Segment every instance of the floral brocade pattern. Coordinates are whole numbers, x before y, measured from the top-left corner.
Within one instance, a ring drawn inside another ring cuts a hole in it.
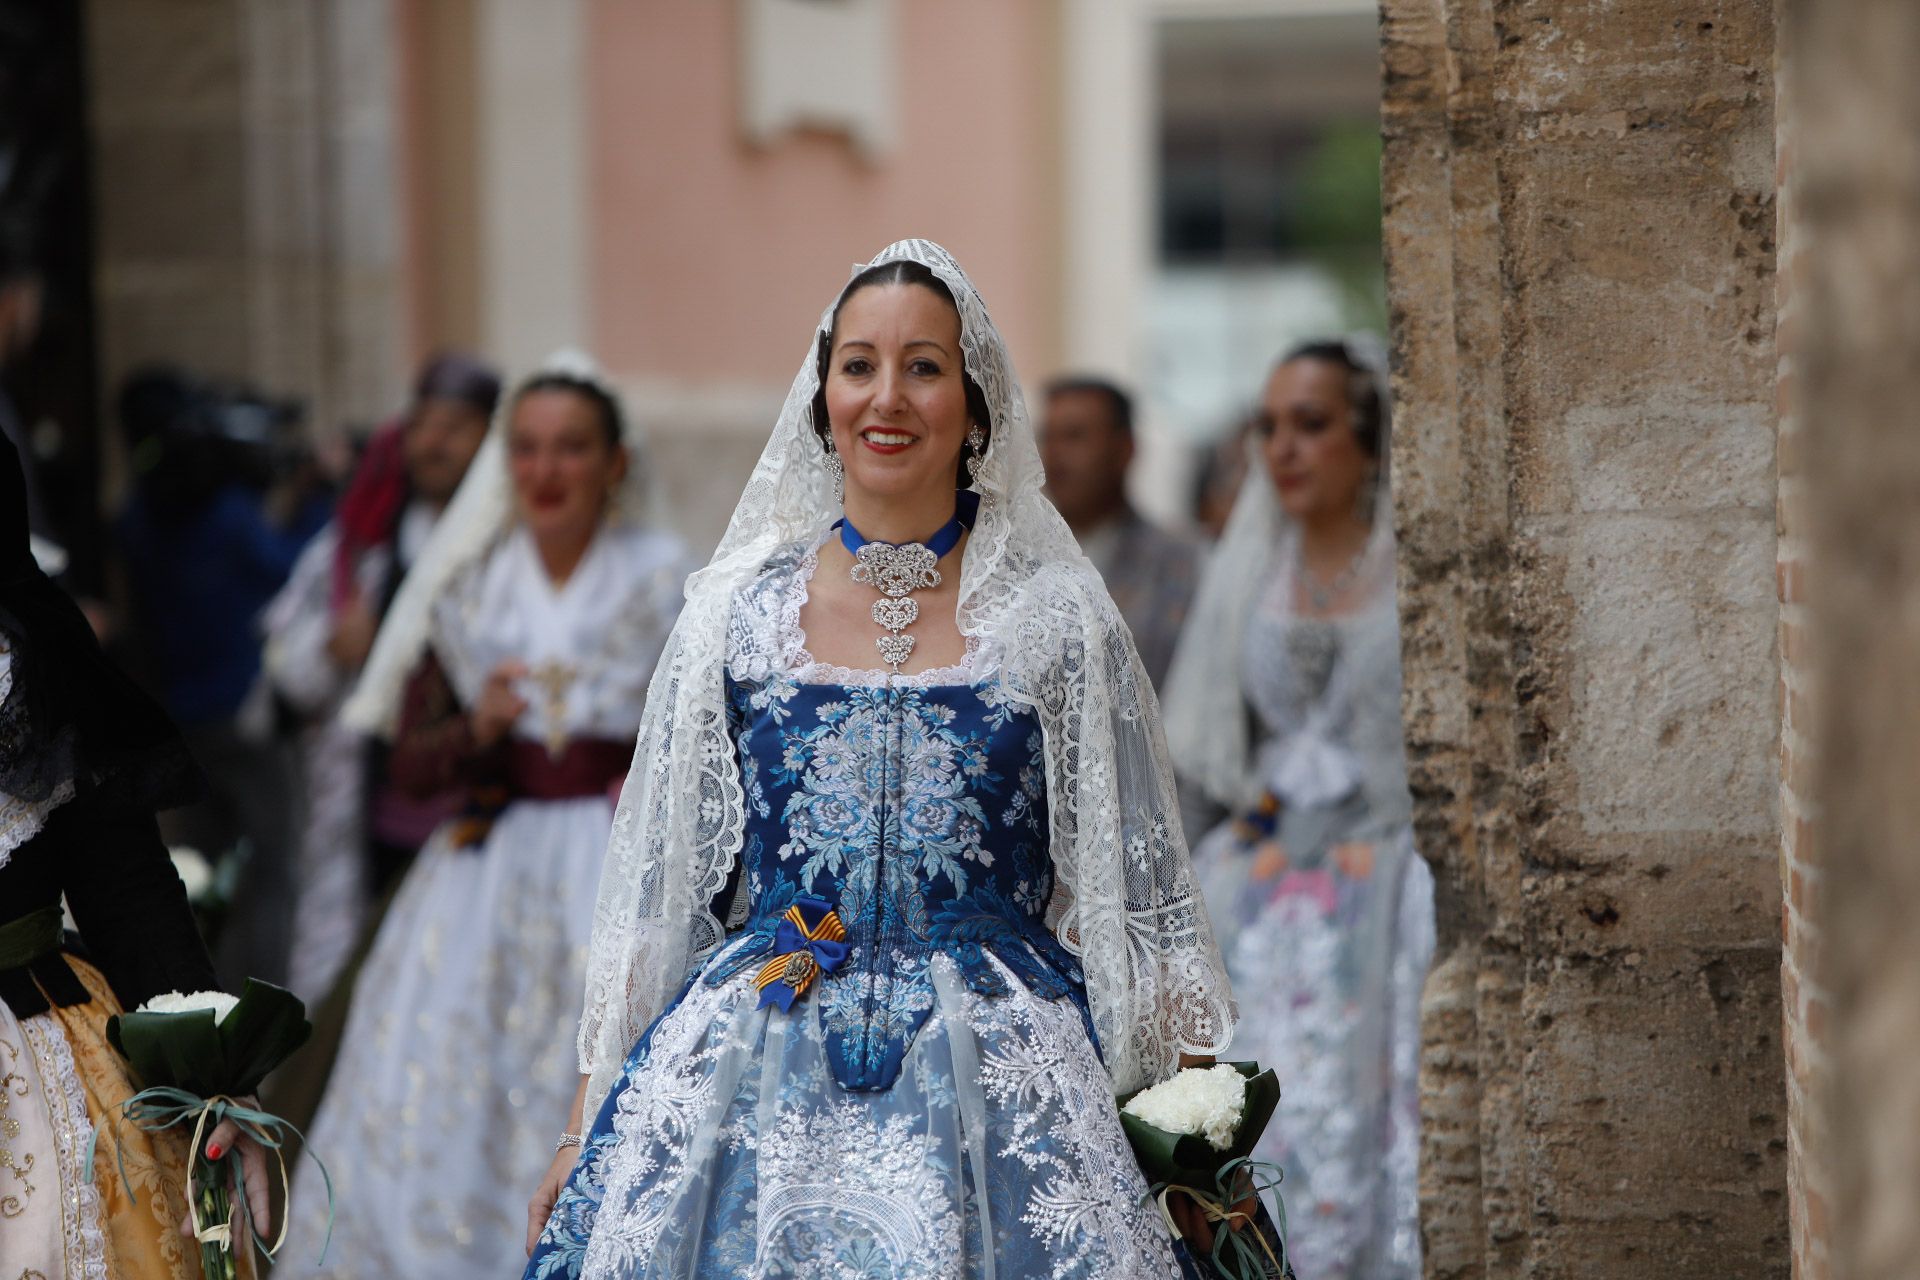
[[[934,1006],[928,959],[950,953],[972,988],[999,995],[1005,984],[983,957],[994,954],[1035,994],[1051,1000],[1080,992],[1080,968],[1048,932],[1043,917],[1054,887],[1046,854],[1047,812],[1042,734],[1030,713],[1007,705],[990,685],[929,685],[913,681],[861,687],[780,680],[732,685],[730,707],[748,803],[745,893],[755,908],[744,932],[722,949],[706,980],[720,983],[768,952],[772,927],[798,892],[835,903],[853,946],[848,964],[822,982],[819,995],[840,1086],[858,1089],[890,1086],[912,1036]]]
[[[634,1047],[602,1107],[526,1274],[533,1280],[594,1278],[964,1280],[973,1276],[1165,1278],[1179,1273],[1163,1227],[1118,1121],[1111,1080],[1096,1047],[1079,963],[1047,926],[1055,891],[1044,738],[1039,717],[963,666],[912,677],[846,682],[812,661],[791,629],[770,645],[735,647],[725,702],[745,813],[740,867],[719,896],[747,904],[737,926]],[[753,978],[772,956],[779,921],[802,895],[827,901],[847,928],[848,955],[786,1010],[760,1006]],[[761,616],[792,619],[794,610],[774,605]],[[805,578],[774,580],[796,594]]]
[[[0,1003],[0,1256],[12,1267],[53,1280],[111,1280],[115,1277],[184,1280],[199,1276],[199,1258],[178,1231],[186,1174],[188,1135],[178,1130],[150,1132],[118,1116],[121,1105],[135,1091],[124,1062],[106,1041],[105,1024],[120,1009],[104,979],[90,964],[70,956],[69,963],[91,999],[18,1020]],[[87,1169],[88,1147],[96,1128],[100,1130],[93,1168]],[[251,1259],[240,1259],[241,1280],[254,1276]]]

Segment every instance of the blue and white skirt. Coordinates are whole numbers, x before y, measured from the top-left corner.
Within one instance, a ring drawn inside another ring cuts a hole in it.
[[[751,971],[714,987],[701,980],[640,1039],[602,1109],[525,1274],[529,1280],[805,1278],[1166,1280],[1184,1273],[1118,1121],[1112,1089],[1075,1002],[1036,997],[1000,961],[1007,994],[988,996],[970,990],[950,961],[937,955],[931,962],[933,1006],[890,1089],[869,1092],[844,1090],[833,1076],[819,999],[802,999],[788,1012],[759,1007]]]

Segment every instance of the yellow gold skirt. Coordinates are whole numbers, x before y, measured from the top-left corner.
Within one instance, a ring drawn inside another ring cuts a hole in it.
[[[136,1091],[105,1035],[107,1019],[121,1010],[103,977],[92,967],[69,956],[69,963],[93,998],[89,1003],[18,1019],[0,1002],[0,1237],[5,1241],[6,1280],[24,1276],[53,1280],[200,1280],[198,1249],[178,1231],[183,1214],[189,1136],[180,1130],[151,1133],[118,1118],[120,1105]],[[88,1143],[95,1125],[101,1128],[91,1177],[85,1167]],[[245,1259],[241,1274],[252,1275],[251,1259]]]

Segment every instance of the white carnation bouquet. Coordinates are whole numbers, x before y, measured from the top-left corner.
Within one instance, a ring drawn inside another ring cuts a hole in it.
[[[232,1280],[238,1270],[234,1252],[236,1232],[246,1230],[246,1214],[235,1215],[229,1185],[237,1185],[245,1204],[245,1173],[236,1148],[210,1160],[204,1138],[224,1120],[231,1120],[245,1135],[278,1158],[286,1135],[300,1136],[290,1123],[248,1104],[263,1079],[306,1041],[312,1030],[301,1001],[283,988],[249,979],[240,998],[219,991],[157,995],[134,1011],[109,1018],[106,1036],[144,1087],[122,1105],[120,1116],[149,1131],[192,1126],[188,1195],[190,1226],[201,1247],[202,1273],[208,1280]],[[268,1246],[254,1241],[270,1259],[281,1242]],[[330,1177],[320,1164],[331,1205]],[[280,1172],[284,1191],[287,1181],[283,1159]]]
[[[1121,1099],[1120,1121],[1164,1213],[1168,1196],[1180,1192],[1196,1202],[1210,1221],[1233,1229],[1216,1230],[1210,1263],[1214,1272],[1227,1280],[1264,1280],[1292,1275],[1286,1263],[1283,1232],[1284,1214],[1277,1191],[1282,1172],[1275,1164],[1252,1159],[1251,1153],[1277,1106],[1280,1090],[1274,1073],[1248,1061],[1182,1069],[1168,1079]],[[1279,1228],[1258,1203],[1261,1193],[1273,1193]],[[1256,1208],[1252,1214],[1238,1207],[1252,1197]]]

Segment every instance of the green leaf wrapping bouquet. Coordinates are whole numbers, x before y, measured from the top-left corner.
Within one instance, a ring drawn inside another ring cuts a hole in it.
[[[1279,1167],[1251,1156],[1278,1103],[1281,1091],[1274,1073],[1248,1061],[1182,1069],[1165,1081],[1119,1099],[1121,1125],[1164,1213],[1167,1195],[1179,1192],[1196,1200],[1211,1221],[1233,1229],[1216,1230],[1211,1265],[1218,1274],[1231,1280],[1258,1280],[1290,1276],[1284,1248],[1284,1213],[1277,1190],[1282,1175]],[[1234,1207],[1244,1200],[1271,1191],[1280,1227],[1271,1241],[1250,1216]]]
[[[213,1161],[207,1158],[204,1139],[224,1120],[232,1120],[242,1132],[279,1158],[286,1134],[300,1135],[289,1122],[239,1102],[256,1091],[263,1079],[306,1041],[312,1030],[301,1001],[287,990],[249,978],[239,998],[221,992],[169,993],[153,998],[137,1010],[109,1018],[106,1036],[144,1087],[125,1102],[120,1116],[147,1130],[192,1126],[188,1197],[192,1229],[201,1249],[203,1275],[209,1280],[231,1280],[238,1272],[232,1249],[236,1230],[247,1230],[247,1214],[236,1229],[228,1166],[245,1202],[245,1174],[236,1149]],[[331,1178],[315,1154],[331,1205]],[[268,1247],[254,1237],[256,1246],[271,1259],[281,1242]],[[282,1158],[279,1171],[284,1189],[287,1175]]]

